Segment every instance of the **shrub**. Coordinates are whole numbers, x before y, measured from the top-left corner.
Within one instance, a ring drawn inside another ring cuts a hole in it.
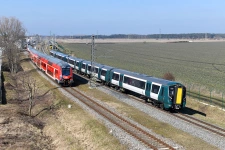
[[[164,74],[163,79],[174,81],[175,81],[175,78],[173,74],[169,72],[168,72]]]

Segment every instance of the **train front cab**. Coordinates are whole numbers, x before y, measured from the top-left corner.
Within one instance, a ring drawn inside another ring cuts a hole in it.
[[[64,86],[70,86],[73,82],[73,72],[71,67],[69,65],[68,67],[62,68],[62,75],[61,82],[60,83]]]
[[[170,85],[168,88],[168,94],[169,98],[168,96],[169,101],[171,104],[171,106],[169,106],[173,109],[181,109],[185,107],[186,103],[186,88],[184,86],[177,84],[175,85]]]

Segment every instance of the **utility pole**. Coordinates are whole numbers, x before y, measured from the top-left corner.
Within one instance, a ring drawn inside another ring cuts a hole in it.
[[[92,35],[92,39],[91,50],[91,67],[90,80],[89,79],[90,84],[90,88],[92,88],[92,84],[93,74],[94,65],[95,59],[95,37],[96,36]]]
[[[159,30],[159,41],[161,38],[161,27]]]

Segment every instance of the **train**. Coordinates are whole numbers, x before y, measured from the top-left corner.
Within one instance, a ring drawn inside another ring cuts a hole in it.
[[[29,52],[29,56],[32,62],[41,70],[51,78],[59,84],[63,86],[71,86],[73,83],[73,70],[71,66],[67,63],[59,59],[53,57],[49,55],[43,53],[29,46],[27,49]]]
[[[124,92],[131,92],[145,100],[146,102],[150,102],[154,105],[166,110],[177,109],[181,109],[185,107],[186,103],[186,87],[182,84],[178,82],[172,81],[167,80],[150,76],[113,67],[97,63],[91,64],[91,62],[86,60],[68,55],[61,52],[57,50],[51,50],[50,55],[68,63],[77,73],[85,75],[89,77],[93,76],[97,79],[104,84]]]

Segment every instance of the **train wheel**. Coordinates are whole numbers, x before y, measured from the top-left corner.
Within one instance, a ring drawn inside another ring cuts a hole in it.
[[[153,99],[152,104],[154,106],[156,106],[156,103]]]
[[[145,101],[146,103],[150,103],[151,100],[148,98],[146,98]]]
[[[165,104],[161,103],[160,102],[159,107],[164,110],[165,108],[164,109],[164,105]]]

